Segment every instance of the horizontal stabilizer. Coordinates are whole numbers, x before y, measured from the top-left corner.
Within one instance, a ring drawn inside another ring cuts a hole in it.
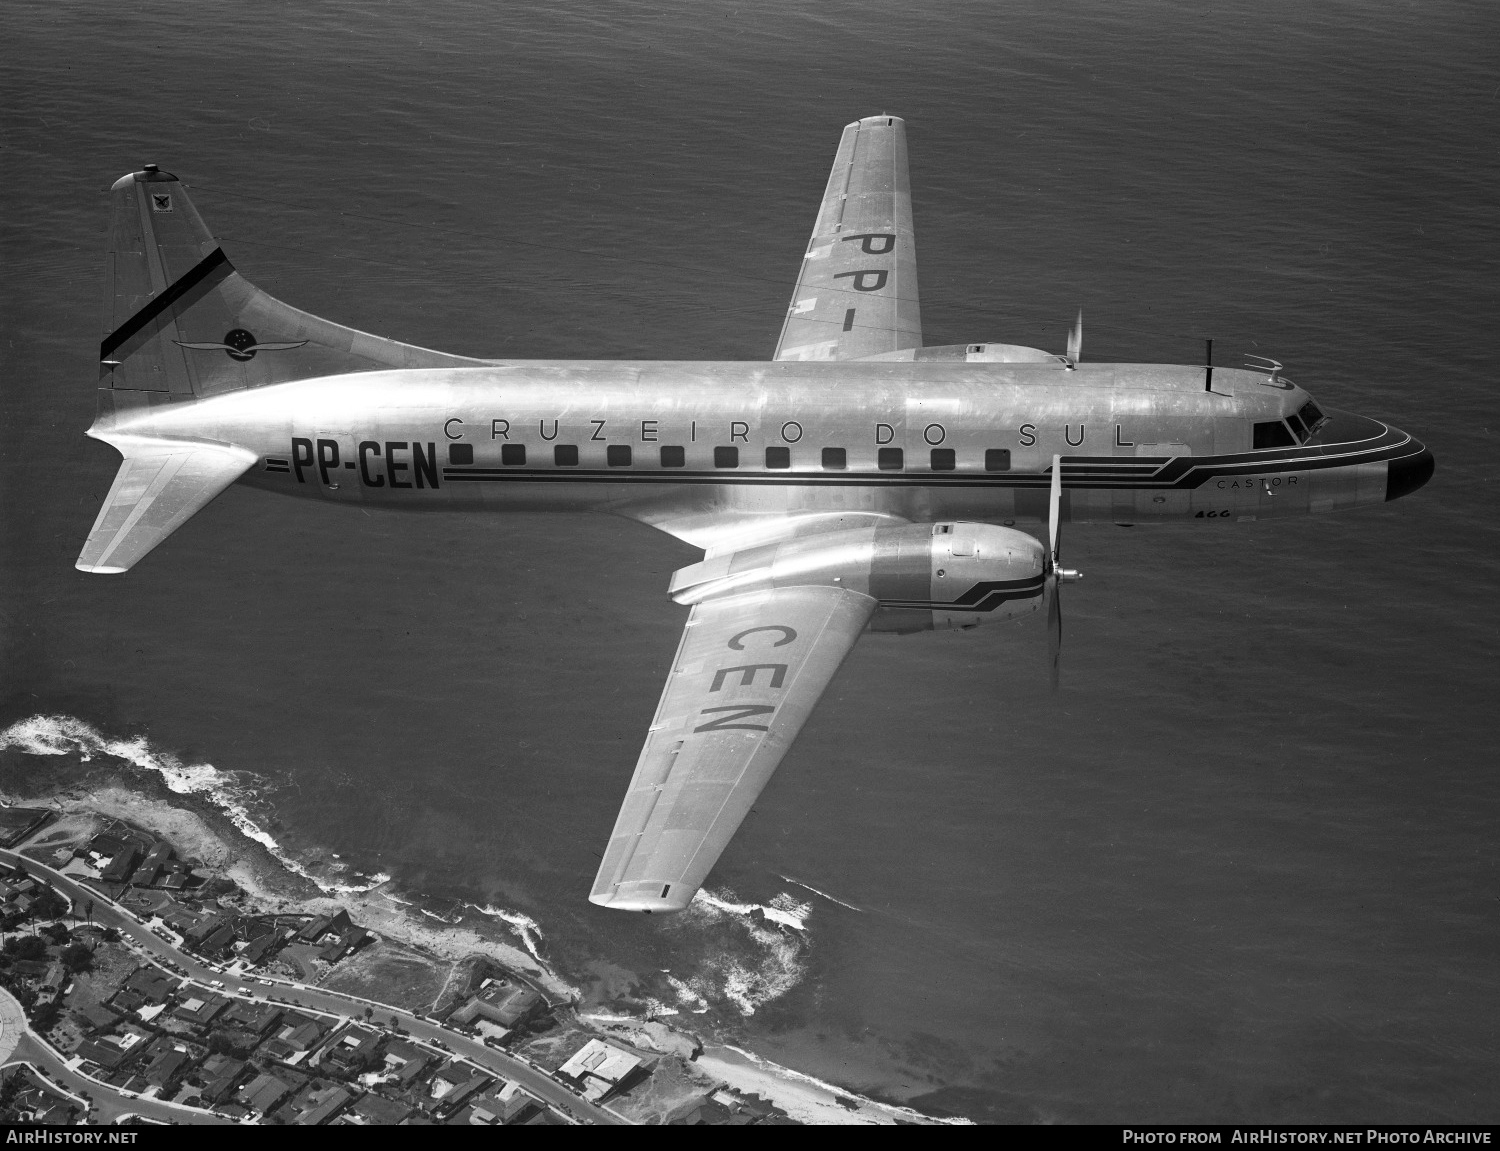
[[[129,569],[253,465],[258,457],[248,450],[226,444],[184,440],[159,440],[120,436],[109,439],[125,458],[75,566],[82,571],[113,575]]]

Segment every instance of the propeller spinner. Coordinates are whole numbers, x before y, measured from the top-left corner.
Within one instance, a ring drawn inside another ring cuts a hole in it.
[[[1062,633],[1062,620],[1060,604],[1060,584],[1074,582],[1082,579],[1082,573],[1075,569],[1065,569],[1060,566],[1061,455],[1054,455],[1051,476],[1048,521],[1048,548],[1045,567],[1045,587],[1049,644],[1050,683],[1053,691],[1058,690]],[[1081,312],[1079,333],[1081,339]]]

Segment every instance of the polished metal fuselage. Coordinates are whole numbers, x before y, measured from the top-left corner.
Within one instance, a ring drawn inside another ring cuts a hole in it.
[[[1215,369],[1209,391],[1204,368],[1165,365],[985,363],[832,363],[517,361],[467,368],[378,371],[308,379],[101,416],[90,433],[102,439],[125,434],[210,440],[249,448],[260,460],[239,482],[264,489],[338,503],[422,510],[572,510],[627,514],[711,548],[690,529],[695,517],[852,515],[913,521],[962,520],[1007,524],[1044,520],[1051,460],[1063,456],[1065,520],[1126,523],[1278,517],[1342,509],[1386,500],[1389,462],[1425,451],[1411,437],[1372,420],[1334,412],[1328,431],[1297,447],[1252,451],[1252,423],[1287,416],[1309,400],[1302,388],[1259,372]]]

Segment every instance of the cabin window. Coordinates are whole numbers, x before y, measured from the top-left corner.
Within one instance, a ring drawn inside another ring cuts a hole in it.
[[[930,455],[931,471],[951,471],[956,469],[956,453],[954,449],[936,448],[931,451]]]
[[[878,466],[880,470],[902,470],[904,466],[904,451],[900,448],[879,448],[878,453]]]
[[[790,469],[790,449],[786,447],[774,446],[765,449],[765,466],[769,469]]]
[[[847,466],[847,454],[845,449],[841,448],[824,447],[821,453],[821,463],[823,468],[829,470],[844,470]]]
[[[685,467],[685,449],[681,446],[665,446],[660,449],[660,462],[662,467],[671,468]]]
[[[448,450],[449,463],[456,465],[471,465],[474,461],[473,444],[451,443]]]
[[[632,459],[632,448],[627,445],[611,445],[606,448],[606,459],[609,467],[627,467],[631,465]]]
[[[739,464],[739,453],[737,447],[714,447],[714,467],[719,468],[737,468]]]
[[[1311,399],[1299,410],[1298,415],[1308,428],[1310,434],[1316,433],[1317,429],[1327,418]]]
[[[1007,449],[987,449],[985,453],[985,471],[1009,471],[1011,467],[1011,451]]]
[[[503,444],[501,450],[501,461],[503,465],[524,465],[526,461],[526,446],[521,444]]]
[[[1253,427],[1253,449],[1257,450],[1297,445],[1297,441],[1285,424],[1279,420],[1256,422]]]
[[[558,466],[577,466],[579,462],[579,448],[575,445],[555,445],[554,450],[554,463]]]

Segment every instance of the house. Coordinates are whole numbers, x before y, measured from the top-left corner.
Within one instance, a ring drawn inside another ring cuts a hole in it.
[[[546,1009],[547,1003],[542,994],[523,984],[504,979],[486,981],[479,993],[450,1016],[451,1022],[466,1025],[480,1018],[488,1020],[510,1029],[534,1017]]]
[[[587,1043],[558,1069],[558,1075],[573,1080],[581,1087],[585,1098],[591,1102],[597,1102],[615,1090],[623,1089],[627,1083],[645,1073],[649,1068],[643,1058],[602,1040],[594,1039]]]
[[[316,943],[322,936],[330,931],[335,931],[341,934],[349,930],[353,925],[346,910],[338,909],[334,914],[315,918],[301,929],[295,936],[298,942]]]
[[[228,999],[210,994],[201,996],[193,995],[186,998],[170,1011],[172,1016],[199,1027],[205,1027],[230,1004]]]
[[[74,1054],[107,1070],[114,1070],[126,1058],[126,1052],[115,1044],[99,1038],[90,1038],[83,1041],[75,1050]]]
[[[429,1082],[429,1095],[431,1100],[440,1101],[449,1096],[466,1078],[462,1073],[462,1068],[456,1063],[451,1061],[437,1072]]]
[[[270,1004],[244,1000],[235,1000],[221,1018],[220,1022],[239,1027],[258,1035],[265,1035],[281,1016],[281,1010]]]
[[[143,865],[132,874],[130,881],[133,885],[148,887],[154,885],[159,871],[159,867]]]
[[[106,833],[101,833],[93,838],[88,845],[87,851],[91,854],[99,857],[101,861],[111,859],[126,847],[126,840]]]
[[[202,921],[202,917],[188,909],[180,906],[176,906],[171,910],[161,914],[162,921],[185,938],[188,932],[194,928]]]
[[[285,939],[285,932],[274,929],[269,932],[252,938],[240,953],[240,959],[249,966],[257,966],[267,958]]]
[[[399,1064],[395,1071],[397,1084],[401,1087],[409,1087],[416,1082],[431,1064],[434,1057],[419,1053]]]
[[[127,882],[134,873],[142,854],[135,846],[127,846],[112,858],[110,863],[100,875],[104,881],[122,883]]]
[[[190,946],[199,947],[211,936],[218,932],[220,928],[232,923],[232,916],[219,914],[200,920],[191,927],[183,932],[186,941]]]
[[[476,1072],[463,1082],[456,1085],[441,1098],[441,1110],[451,1113],[463,1107],[477,1094],[494,1084],[494,1078],[482,1072]]]
[[[318,958],[330,963],[336,962],[346,954],[354,950],[371,935],[365,927],[351,926],[326,944],[318,953]]]
[[[215,956],[227,949],[235,941],[235,933],[232,927],[227,923],[221,925],[202,940],[198,951],[207,956]]]
[[[524,1121],[533,1109],[540,1106],[536,1099],[521,1089],[518,1083],[506,1080],[499,1090],[479,1097],[472,1104],[469,1122],[475,1125],[495,1125],[517,1123]]]
[[[353,1100],[353,1093],[341,1086],[333,1086],[323,1093],[321,1101],[311,1108],[302,1112],[298,1121],[299,1125],[317,1126],[328,1122]]]
[[[411,1114],[412,1108],[404,1103],[368,1092],[350,1106],[338,1121],[343,1124],[382,1126],[394,1126]]]
[[[147,1082],[160,1087],[164,1087],[175,1079],[191,1061],[191,1057],[186,1051],[169,1047],[155,1056],[142,1073]]]
[[[205,1103],[212,1105],[217,1104],[228,1098],[237,1084],[251,1065],[244,1061],[222,1054],[212,1054],[203,1064],[201,1070],[205,1084],[200,1093]]]
[[[240,1090],[240,1094],[244,1105],[252,1112],[264,1115],[277,1106],[291,1091],[291,1087],[281,1080],[270,1074],[262,1074]]]
[[[380,1032],[356,1025],[351,1025],[333,1038],[320,1054],[321,1063],[349,1075],[357,1074],[365,1069],[373,1061],[382,1037]]]
[[[155,967],[143,966],[134,971],[124,984],[122,990],[134,991],[145,1001],[153,1003],[164,1003],[178,987],[177,981]]]
[[[287,1011],[276,1033],[276,1039],[294,1051],[305,1052],[316,1045],[324,1031],[324,1025],[318,1021],[298,1012]]]
[[[168,841],[162,840],[155,843],[145,857],[142,866],[152,868],[162,868],[174,856],[174,850]]]

